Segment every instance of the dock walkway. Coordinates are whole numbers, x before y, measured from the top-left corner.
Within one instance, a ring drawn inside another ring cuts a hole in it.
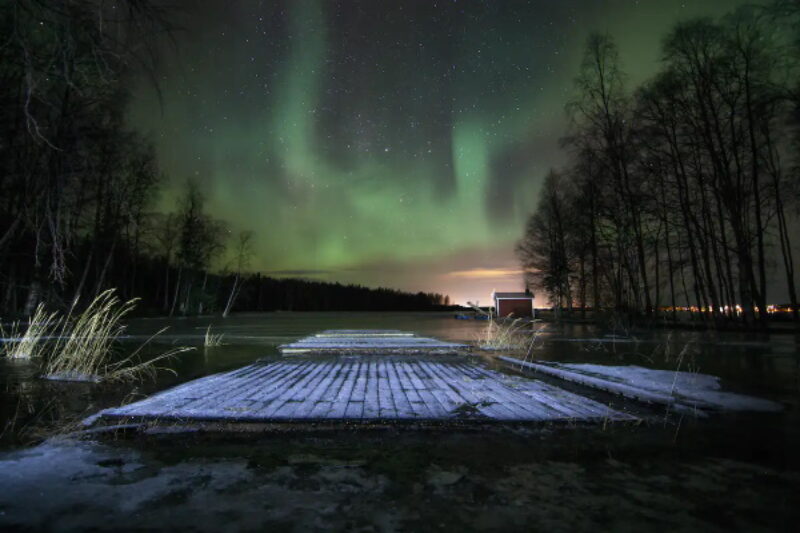
[[[625,420],[634,418],[599,403],[540,381],[508,375],[484,368],[478,364],[460,361],[432,361],[421,358],[403,359],[396,357],[373,358],[335,356],[322,360],[294,360],[250,365],[233,371],[198,379],[129,405],[104,411],[103,418],[121,418],[252,422],[305,421],[334,419],[356,421],[401,420],[489,420],[512,421],[585,420]]]
[[[510,375],[487,368],[484,364],[460,355],[444,354],[464,351],[467,346],[391,331],[327,331],[282,347],[285,354],[320,353],[327,354],[287,358],[277,361],[255,363],[232,371],[208,376],[186,383],[131,404],[102,411],[97,418],[107,422],[133,421],[224,422],[250,422],[267,423],[329,421],[368,422],[390,421],[517,422],[636,420],[632,416],[591,399],[535,379]]]
[[[413,333],[394,330],[327,330],[315,335],[278,347],[283,355],[334,354],[346,354],[350,355],[359,354],[368,355],[407,354],[434,354],[441,355],[462,353],[468,349],[467,345],[442,341],[437,339],[417,336]]]

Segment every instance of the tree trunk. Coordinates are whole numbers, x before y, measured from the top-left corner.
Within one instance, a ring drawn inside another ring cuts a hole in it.
[[[42,285],[40,281],[35,277],[30,284],[28,294],[25,305],[23,309],[23,315],[30,318],[33,314],[41,299]]]
[[[169,315],[173,317],[175,310],[178,299],[181,286],[183,268],[182,266],[178,268],[178,272],[175,289]]]
[[[207,269],[204,273],[203,282],[201,286],[201,290],[200,297],[198,303],[198,315],[202,315],[204,308],[204,304],[203,299],[205,295],[205,291],[207,283],[208,275]]]
[[[672,312],[671,311],[673,322],[677,321],[676,299],[675,294],[674,271],[674,265],[672,256],[672,252],[669,235],[669,225],[665,232],[665,246],[667,254],[667,261],[670,291],[670,300]]]
[[[234,279],[234,282],[228,299],[225,307],[222,314],[223,318],[226,318],[229,314],[232,308],[239,291],[239,274],[237,274]]]

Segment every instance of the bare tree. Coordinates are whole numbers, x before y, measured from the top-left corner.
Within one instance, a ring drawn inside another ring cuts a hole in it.
[[[585,308],[587,285],[591,283],[593,304],[656,317],[666,291],[674,320],[679,304],[690,305],[691,314],[714,326],[741,321],[747,326],[762,325],[766,321],[771,253],[778,258],[795,318],[798,310],[790,216],[796,212],[799,173],[792,166],[797,140],[796,117],[800,56],[796,42],[786,42],[784,33],[772,31],[776,12],[784,13],[790,26],[800,20],[796,2],[783,2],[764,8],[744,7],[719,20],[697,19],[678,23],[664,40],[663,69],[629,98],[624,91],[616,47],[607,35],[590,36],[576,83],[577,95],[567,107],[572,120],[565,146],[571,149],[573,160],[557,179],[551,174],[543,187],[541,201],[528,222],[524,239],[516,249],[533,282],[548,291],[554,301],[568,306],[564,295],[578,293],[577,301]]]
[[[541,289],[547,293],[553,306],[557,311],[572,305],[572,295],[570,285],[570,269],[564,220],[567,207],[566,202],[561,192],[562,177],[552,170],[547,176],[543,185],[537,210],[528,220],[524,236],[517,245],[516,252],[522,264],[529,285]]]
[[[245,269],[249,267],[249,263],[253,255],[253,251],[252,242],[254,235],[252,231],[243,231],[239,233],[235,246],[234,254],[235,270],[234,279],[228,299],[222,314],[223,317],[227,317],[235,303],[241,289],[242,279],[242,275]]]
[[[178,247],[176,257],[179,266],[173,301],[170,314],[174,314],[179,300],[181,309],[185,314],[195,307],[200,314],[204,309],[206,296],[205,292],[208,279],[208,271],[212,262],[224,249],[225,224],[221,221],[212,218],[204,212],[205,198],[195,181],[188,180],[186,185],[185,192],[181,202],[181,208],[178,214],[179,227]]]

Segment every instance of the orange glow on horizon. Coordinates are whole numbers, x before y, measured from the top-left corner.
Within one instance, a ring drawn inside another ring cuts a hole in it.
[[[466,270],[454,271],[448,272],[442,276],[448,278],[467,279],[489,279],[494,278],[517,277],[522,276],[523,271],[518,269],[502,268],[476,268]]]

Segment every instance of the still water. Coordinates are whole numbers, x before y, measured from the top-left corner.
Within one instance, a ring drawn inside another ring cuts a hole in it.
[[[92,440],[54,436],[91,413],[203,375],[231,369],[261,358],[278,358],[277,346],[323,329],[393,328],[460,342],[477,340],[487,323],[453,319],[451,314],[409,313],[270,313],[221,318],[137,319],[130,324],[125,345],[132,348],[164,326],[161,342],[198,347],[169,363],[177,375],[163,371],[154,383],[103,385],[49,382],[37,379],[37,364],[0,360],[0,528],[68,529],[313,530],[379,531],[536,529],[559,530],[793,530],[800,513],[800,417],[800,356],[795,335],[700,334],[696,332],[609,332],[582,325],[545,326],[537,338],[535,357],[546,360],[601,363],[696,371],[722,376],[724,387],[777,400],[785,405],[783,413],[725,415],[708,420],[668,419],[632,426],[507,428],[415,431],[399,428],[325,430],[231,437],[191,435]],[[224,335],[223,346],[205,349],[202,345],[207,326]]]

